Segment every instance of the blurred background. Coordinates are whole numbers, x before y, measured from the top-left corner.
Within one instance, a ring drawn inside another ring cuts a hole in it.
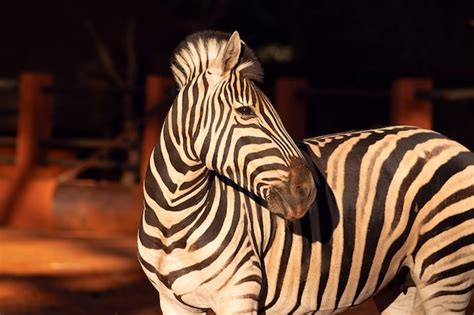
[[[230,32],[238,30],[243,40],[255,51],[265,70],[265,81],[260,85],[274,103],[290,133],[297,139],[348,130],[378,127],[393,124],[411,124],[434,129],[474,150],[474,2],[470,0],[445,1],[371,0],[346,1],[182,0],[130,1],[11,1],[0,4],[0,223],[0,314],[151,314],[157,311],[157,297],[136,264],[134,237],[141,211],[140,178],[164,117],[176,92],[169,68],[169,60],[176,46],[188,35],[196,31],[212,29]],[[362,313],[374,308],[370,301]]]

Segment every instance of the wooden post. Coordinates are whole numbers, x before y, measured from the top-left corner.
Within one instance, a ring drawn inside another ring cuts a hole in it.
[[[157,113],[146,118],[143,130],[142,146],[141,181],[143,182],[151,153],[158,140],[159,135],[161,131],[164,120],[171,105],[171,101],[169,104],[162,104],[168,99],[167,91],[175,86],[175,81],[170,77],[154,75],[147,77],[145,91],[145,113]]]
[[[428,91],[432,90],[432,79],[406,78],[402,78],[393,82],[391,90],[391,123],[394,124],[411,125],[421,127],[421,128],[432,129],[433,125],[432,120],[432,102],[428,99],[420,99],[416,97],[416,92],[422,90]]]
[[[39,144],[40,140],[50,136],[52,128],[51,119],[51,115],[53,107],[53,99],[52,95],[43,93],[42,88],[53,83],[53,75],[42,73],[33,73],[27,72],[21,74],[19,80],[19,109],[17,131],[17,137],[15,175],[5,194],[5,198],[0,206],[0,223],[6,224],[10,219],[13,213],[15,205],[25,187],[37,160],[39,153]]]
[[[304,138],[306,135],[307,111],[307,99],[302,95],[309,85],[307,80],[303,78],[279,78],[276,82],[275,106],[280,116],[285,127],[293,139],[299,140]]]

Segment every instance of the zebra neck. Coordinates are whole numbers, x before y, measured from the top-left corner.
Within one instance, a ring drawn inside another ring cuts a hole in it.
[[[150,160],[149,167],[144,186],[145,206],[154,212],[159,219],[161,226],[166,229],[179,222],[194,212],[198,211],[206,201],[213,174],[204,164],[197,161],[192,161],[186,157],[186,153],[177,146],[161,137],[159,143],[155,148]]]

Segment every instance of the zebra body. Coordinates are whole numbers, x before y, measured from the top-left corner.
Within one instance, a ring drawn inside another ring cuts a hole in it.
[[[177,52],[173,70],[181,90],[167,117],[160,139],[152,155],[144,186],[145,206],[138,237],[139,258],[145,273],[159,292],[163,313],[205,312],[210,307],[217,313],[305,313],[328,314],[342,311],[367,299],[389,283],[403,266],[407,266],[428,314],[462,313],[467,306],[474,276],[474,238],[472,233],[474,156],[466,148],[434,132],[403,126],[349,133],[308,139],[297,148],[288,136],[266,98],[248,80],[259,76],[250,59],[238,49],[239,60],[220,62],[222,56],[240,45],[240,39],[233,34],[227,42],[219,35],[205,33],[209,41],[188,39],[196,45]],[[216,78],[215,74],[230,64],[233,70]],[[204,106],[210,99],[219,107],[215,112]],[[232,110],[224,106],[226,99],[233,99]],[[241,104],[250,104],[252,109],[245,108]],[[199,115],[207,118],[198,121]]]
[[[474,154],[458,143],[432,131],[403,126],[385,128],[307,139],[305,145],[318,173],[316,178],[324,184],[327,195],[318,197],[314,207],[308,212],[310,219],[315,213],[321,217],[311,222],[310,233],[318,229],[325,230],[329,237],[322,240],[321,249],[310,259],[322,262],[316,271],[324,281],[315,285],[324,293],[318,293],[318,304],[323,309],[337,308],[359,304],[385,286],[393,279],[402,266],[408,267],[426,312],[430,314],[463,313],[469,302],[474,274]],[[318,194],[324,189],[318,185]],[[319,240],[309,237],[314,242]]]

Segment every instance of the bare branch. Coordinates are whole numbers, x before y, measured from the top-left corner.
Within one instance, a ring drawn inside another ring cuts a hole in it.
[[[98,35],[92,22],[88,20],[85,25],[89,31],[95,43],[99,59],[107,75],[113,80],[115,84],[123,87],[124,83],[119,74],[114,63],[111,55],[109,51],[103,42]]]
[[[131,18],[128,22],[126,26],[125,33],[125,52],[127,60],[127,73],[126,82],[129,86],[136,82],[137,76],[137,56],[136,52],[135,31],[135,19]]]

